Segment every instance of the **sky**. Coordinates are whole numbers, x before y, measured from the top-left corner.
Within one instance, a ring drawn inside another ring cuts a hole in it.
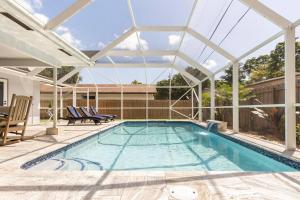
[[[210,39],[236,57],[241,55],[257,45],[280,31],[280,28],[270,22],[237,0],[199,0],[196,7],[189,24],[187,23],[195,0],[131,0],[136,26],[143,26],[155,25],[160,26],[186,26],[187,24],[193,29]],[[100,50],[132,27],[133,23],[130,14],[127,0],[93,0],[93,2],[87,6],[55,30],[62,38],[79,49],[84,50]],[[171,32],[143,32],[138,33],[143,50],[176,50],[180,46],[181,51],[200,63],[211,71],[214,72],[226,65],[229,61],[215,51],[212,55],[213,50],[206,46],[201,42],[188,34],[184,34],[182,44],[181,41],[183,34]],[[85,83],[129,83],[133,80],[150,83],[154,80],[160,80],[169,77],[169,70],[161,69],[130,68],[128,69],[107,69],[81,70],[82,82]],[[38,18],[41,22],[45,23],[76,1],[74,0],[15,0]],[[261,2],[293,22],[300,18],[299,10],[300,4],[300,0],[259,0]],[[140,49],[136,34],[133,35],[116,47],[122,50],[136,50]],[[259,50],[247,58],[267,53],[275,46],[277,42],[283,41],[282,37]],[[143,57],[112,57],[113,61],[122,63],[127,62],[143,62]],[[174,57],[148,57],[145,62],[172,62]],[[176,59],[176,64],[182,68],[186,68],[188,64],[182,60]],[[227,8],[229,9],[216,30],[214,31],[222,16]],[[231,30],[244,13],[245,15],[235,28]],[[108,58],[101,58],[98,62],[109,62]],[[298,28],[296,34],[300,36]],[[222,41],[229,32],[231,33]]]

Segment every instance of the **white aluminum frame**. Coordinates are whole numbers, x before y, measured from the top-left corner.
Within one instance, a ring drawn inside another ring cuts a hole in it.
[[[211,118],[214,119],[214,113],[216,108],[233,108],[233,128],[234,132],[239,132],[239,108],[272,107],[284,107],[286,114],[285,120],[286,128],[286,149],[295,149],[295,128],[296,124],[295,117],[295,106],[297,106],[295,96],[295,43],[295,28],[300,25],[300,19],[293,23],[257,0],[239,0],[259,14],[263,16],[283,30],[281,31],[237,58],[196,31],[189,27],[194,12],[199,0],[195,0],[189,16],[187,22],[186,26],[137,26],[136,21],[131,3],[131,0],[128,0],[128,7],[133,26],[119,37],[93,56],[89,58],[82,52],[64,41],[61,37],[56,34],[53,30],[82,9],[92,1],[90,0],[78,0],[73,4],[51,20],[44,26],[31,14],[15,2],[10,0],[2,0],[1,7],[27,24],[35,31],[55,44],[69,52],[81,62],[75,64],[75,69],[57,81],[57,68],[65,64],[48,53],[32,46],[28,43],[21,40],[0,30],[0,43],[13,48],[49,66],[41,66],[36,62],[29,65],[37,68],[26,74],[16,73],[18,76],[27,77],[31,79],[43,81],[54,84],[54,99],[57,100],[57,84],[64,85],[63,83],[81,70],[86,67],[93,68],[111,67],[115,68],[122,67],[144,67],[146,72],[148,67],[156,68],[176,69],[185,79],[187,78],[193,82],[193,85],[189,85],[194,95],[194,87],[198,85],[199,89],[198,95],[195,94],[199,110],[193,117],[198,114],[198,119],[202,122],[202,109],[207,108],[211,108]],[[239,105],[239,82],[238,78],[240,61],[264,46],[284,35],[285,37],[285,58],[285,104],[257,105]],[[180,51],[182,43],[187,33],[203,43],[224,57],[229,60],[228,64],[213,73],[204,67],[203,64],[194,60]],[[159,50],[153,51],[143,49],[138,32],[183,32],[178,49],[174,51]],[[233,106],[215,106],[215,75],[227,68],[233,65]],[[175,60],[179,58],[183,60],[192,66],[204,73],[207,77],[202,80],[198,80],[197,78],[185,71],[175,64]],[[132,51],[130,50],[122,51],[113,49],[133,34],[136,34],[140,49]],[[202,83],[208,79],[211,79],[211,107],[202,107]],[[143,57],[143,63],[115,63],[110,56],[139,56]],[[174,56],[173,62],[169,63],[147,63],[145,57],[148,56]],[[54,72],[53,81],[46,80],[37,76],[43,69],[50,66],[54,68]],[[56,127],[57,121],[57,101],[54,101],[54,127]],[[97,63],[96,61],[103,57],[107,57],[112,63]],[[73,104],[76,108],[76,85],[73,89]],[[10,60],[6,60],[8,67],[18,67],[18,62],[9,64]],[[178,112],[172,109],[173,104],[169,101],[170,118],[171,120],[171,111]],[[121,99],[123,103],[123,86],[119,78],[119,83],[122,90]],[[14,73],[11,69],[3,68],[6,73]],[[121,102],[121,117],[123,120],[123,111],[124,107]],[[169,87],[169,100],[171,99],[171,81]],[[145,72],[148,87],[149,85],[147,75]],[[98,91],[97,85],[95,83],[96,91]],[[180,114],[190,119],[190,117]],[[149,109],[147,102],[146,108]],[[98,101],[96,106],[98,110]],[[98,100],[98,93],[96,99]]]

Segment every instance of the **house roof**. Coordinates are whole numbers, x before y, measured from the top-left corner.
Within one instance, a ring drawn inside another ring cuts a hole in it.
[[[155,86],[137,85],[133,85],[127,84],[129,85],[123,85],[123,93],[128,94],[145,94],[147,93],[154,94],[157,92]],[[98,93],[107,94],[117,94],[121,93],[121,88],[119,85],[113,84],[97,84],[98,89]],[[96,89],[95,84],[76,84],[76,89],[78,93],[86,93],[88,88],[90,92],[96,92]],[[52,93],[53,89],[54,88],[50,85],[46,84],[41,84],[40,87],[40,92],[43,93]],[[63,92],[72,92],[73,88],[63,88]]]

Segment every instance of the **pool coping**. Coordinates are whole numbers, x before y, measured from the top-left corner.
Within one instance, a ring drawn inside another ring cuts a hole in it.
[[[121,121],[113,125],[102,130],[96,131],[91,132],[89,136],[84,137],[64,146],[58,148],[28,161],[20,165],[20,169],[27,170],[32,167],[59,154],[60,152],[65,151],[86,141],[94,137],[96,137],[104,132],[122,124],[129,122],[130,123],[135,122],[139,123],[144,122],[178,122],[191,123],[196,125],[204,129],[207,129],[204,125],[197,121],[187,120],[150,120],[146,121]],[[256,152],[273,159],[277,161],[285,164],[297,170],[300,170],[300,160],[286,155],[283,155],[276,151],[272,149],[264,147],[260,145],[249,141],[245,141],[240,138],[237,138],[231,135],[225,134],[218,131],[211,131],[212,133],[229,140]]]

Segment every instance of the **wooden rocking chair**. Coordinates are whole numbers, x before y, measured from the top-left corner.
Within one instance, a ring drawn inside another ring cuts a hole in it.
[[[2,118],[0,124],[0,133],[2,140],[0,145],[5,145],[25,140],[25,131],[27,124],[29,114],[32,101],[32,96],[28,97],[29,96],[18,96],[14,94],[13,94],[11,103],[8,114],[7,116]],[[7,137],[8,133],[12,133],[18,135],[20,135],[20,137],[9,138]],[[34,137],[27,137],[26,139],[32,138]],[[17,132],[21,130],[21,133]]]

